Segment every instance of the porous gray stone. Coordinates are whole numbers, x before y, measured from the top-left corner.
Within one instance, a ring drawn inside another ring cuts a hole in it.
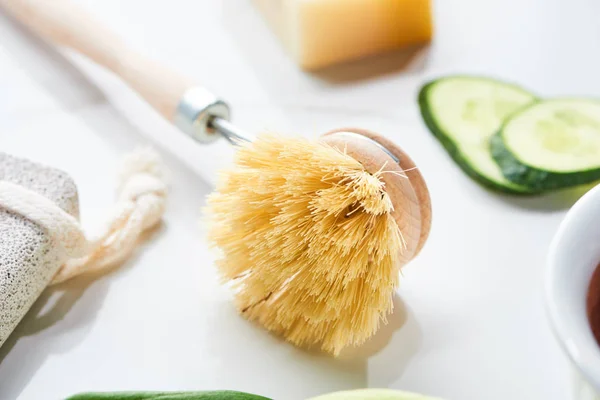
[[[60,266],[60,251],[43,229],[35,223],[0,207],[0,347],[8,336],[47,286]],[[68,213],[78,218],[79,212],[77,190],[74,181],[64,172],[5,154],[0,152],[0,179],[21,185],[42,195],[51,200]]]

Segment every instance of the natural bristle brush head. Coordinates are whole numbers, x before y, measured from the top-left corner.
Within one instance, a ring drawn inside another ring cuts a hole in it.
[[[217,263],[222,277],[234,287],[237,307],[244,316],[261,324],[299,346],[320,345],[323,350],[337,354],[345,347],[362,343],[375,333],[392,308],[392,297],[399,280],[399,269],[417,254],[427,237],[431,218],[428,192],[420,174],[412,162],[400,149],[376,134],[354,129],[327,133],[318,141],[264,134],[238,150],[234,167],[223,172],[215,193],[209,197],[208,213],[210,223],[209,238],[223,253]]]

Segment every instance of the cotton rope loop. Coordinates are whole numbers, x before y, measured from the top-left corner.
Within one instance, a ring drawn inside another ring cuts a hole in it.
[[[159,155],[149,148],[144,148],[127,155],[123,160],[119,180],[117,202],[112,213],[112,217],[99,237],[91,241],[87,239],[77,219],[66,212],[44,196],[10,182],[0,181],[0,207],[20,215],[42,226],[50,236],[63,250],[65,261],[55,275],[51,284],[60,283],[84,273],[103,271],[123,262],[131,255],[144,231],[156,225],[161,219],[165,209],[167,189],[164,167]]]

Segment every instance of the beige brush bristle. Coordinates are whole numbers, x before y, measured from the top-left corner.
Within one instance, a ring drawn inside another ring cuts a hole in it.
[[[392,308],[392,296],[399,279],[398,256],[403,247],[402,235],[391,213],[393,206],[381,180],[368,172],[353,158],[323,143],[264,134],[254,142],[238,150],[234,168],[223,172],[216,190],[209,198],[208,213],[210,223],[209,240],[223,252],[218,264],[222,278],[234,286],[237,306],[244,316],[261,324],[299,346],[320,345],[326,351],[337,354],[346,346],[359,345],[375,333]]]

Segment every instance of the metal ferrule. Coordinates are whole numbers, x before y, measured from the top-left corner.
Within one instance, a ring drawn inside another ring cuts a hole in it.
[[[216,140],[223,136],[231,143],[236,145],[253,140],[251,136],[229,123],[230,117],[230,109],[228,105],[205,88],[201,87],[193,87],[185,92],[177,108],[174,118],[175,125],[191,137],[200,143],[207,144]]]
[[[230,118],[230,110],[227,104],[223,101],[204,88],[200,87],[193,87],[185,92],[177,108],[174,119],[174,124],[184,132],[197,141],[205,144],[210,143],[218,139],[221,136],[211,127],[210,123],[213,118],[221,118],[227,120]]]

